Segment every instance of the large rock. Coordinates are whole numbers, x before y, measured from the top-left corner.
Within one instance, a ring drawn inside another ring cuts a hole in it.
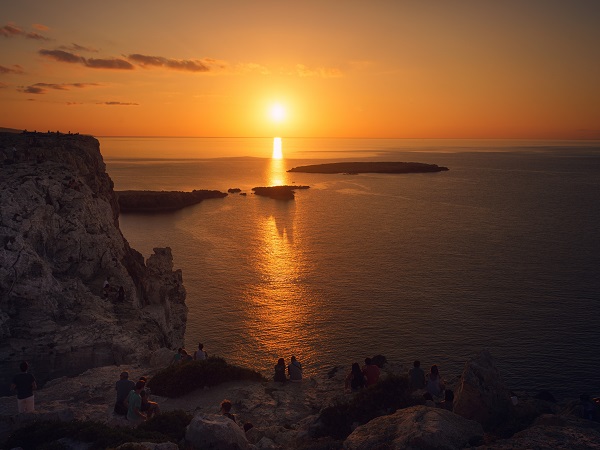
[[[378,417],[363,425],[356,428],[344,442],[344,450],[367,450],[375,448],[384,448],[388,450],[399,449],[460,449],[470,444],[474,444],[481,440],[484,433],[481,425],[477,422],[464,418],[444,409],[421,406],[416,406],[400,410],[391,415]]]
[[[118,226],[119,209],[112,182],[106,171],[97,140],[90,136],[37,133],[0,133],[0,299],[0,395],[8,394],[8,385],[22,360],[28,360],[39,384],[56,377],[75,375],[93,367],[115,364],[128,364],[148,359],[151,351],[161,347],[175,348],[183,344],[187,314],[181,270],[174,271],[170,249],[156,249],[146,264],[142,255],[129,247]],[[103,282],[108,276],[111,287],[106,297],[103,289]],[[120,298],[118,288],[123,286],[124,296]]]
[[[506,419],[512,410],[509,390],[502,380],[491,355],[487,350],[483,350],[477,357],[466,362],[455,397],[454,406],[454,412],[466,418],[476,420],[486,427],[492,427]]]
[[[188,447],[195,450],[208,450],[212,449],[221,450],[242,450],[249,449],[250,445],[242,429],[233,420],[221,415],[210,415],[198,414],[192,420],[186,430],[185,440]]]

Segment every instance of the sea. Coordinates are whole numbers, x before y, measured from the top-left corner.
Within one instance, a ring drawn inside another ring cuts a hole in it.
[[[222,199],[212,199],[178,211],[159,214],[121,214],[120,227],[131,246],[148,258],[156,247],[171,247],[176,268],[182,269],[189,312],[184,346],[192,352],[201,341],[208,353],[271,376],[277,359],[297,356],[308,376],[379,354],[408,369],[416,358],[426,370],[435,363],[446,380],[456,379],[467,361],[484,349],[490,350],[509,389],[534,393],[547,389],[558,399],[577,398],[583,392],[600,397],[600,141],[426,140],[373,139],[231,138],[147,138],[107,137],[99,139],[107,168],[117,190],[241,190]],[[430,163],[448,167],[448,171],[423,174],[311,174],[286,172],[293,167],[339,161],[400,161]],[[310,189],[297,190],[293,201],[274,200],[252,194],[253,186],[304,185]],[[272,158],[280,149],[283,158]]]

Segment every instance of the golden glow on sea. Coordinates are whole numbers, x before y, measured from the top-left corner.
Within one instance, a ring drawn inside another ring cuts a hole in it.
[[[269,163],[268,170],[267,178],[269,181],[268,186],[277,186],[286,185],[290,184],[289,180],[289,176],[287,172],[285,160],[283,159],[272,158]]]
[[[273,140],[273,146],[272,159],[281,159],[283,158],[282,147],[282,139],[279,137],[275,137]]]

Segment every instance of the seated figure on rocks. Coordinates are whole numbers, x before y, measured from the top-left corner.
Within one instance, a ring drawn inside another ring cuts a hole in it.
[[[349,389],[353,392],[355,392],[365,387],[366,387],[367,382],[366,378],[357,362],[352,364],[350,373],[347,376],[345,380],[345,387],[347,391]]]
[[[141,402],[141,411],[145,413],[148,419],[160,414],[160,409],[158,403],[150,400],[150,389],[146,385],[148,381],[146,377],[140,377],[140,381],[144,381],[144,389],[140,392]]]
[[[201,343],[199,343],[198,346],[198,350],[194,352],[193,359],[196,360],[203,360],[207,359],[208,356],[206,351],[203,350],[204,345]]]
[[[145,381],[138,381],[135,386],[134,390],[130,391],[129,395],[126,401],[128,406],[127,419],[129,421],[135,426],[145,421],[147,417],[145,413],[141,411],[142,400],[140,395],[145,386]]]
[[[598,407],[595,402],[593,402],[588,394],[581,394],[580,397],[580,409],[579,413],[582,418],[590,420],[598,420]]]
[[[302,380],[302,367],[300,362],[298,362],[295,356],[291,356],[291,361],[288,367],[289,380],[293,382],[301,382]]]
[[[426,383],[424,371],[420,367],[420,360],[415,360],[413,364],[413,368],[409,369],[409,384],[411,390],[417,390],[425,388]]]
[[[375,384],[378,382],[380,374],[380,370],[378,366],[372,363],[372,359],[367,357],[365,360],[365,364],[362,369],[363,374],[365,375],[366,379],[367,387]]]
[[[274,381],[283,383],[287,381],[286,376],[285,369],[286,371],[285,361],[283,358],[279,358],[278,362],[277,363],[274,367]]]
[[[426,388],[428,393],[432,396],[434,400],[442,397],[444,390],[444,385],[439,374],[439,370],[437,365],[432,365],[430,373],[427,381]]]
[[[131,380],[129,380],[129,374],[127,371],[123,371],[120,375],[120,379],[116,383],[115,388],[117,392],[116,402],[114,408],[114,413],[120,415],[125,416],[127,413],[127,408],[125,404],[125,401],[132,390],[135,389],[135,383]]]
[[[235,416],[230,412],[232,407],[232,402],[226,399],[222,401],[220,406],[221,408],[220,410],[222,415],[227,417],[235,422],[236,422]]]
[[[454,396],[454,392],[450,389],[446,389],[444,392],[444,400],[438,403],[437,406],[444,409],[451,411],[453,411]]]

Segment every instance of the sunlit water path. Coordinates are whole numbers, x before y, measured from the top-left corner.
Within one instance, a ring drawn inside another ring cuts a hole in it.
[[[222,141],[196,140],[197,153],[204,159],[172,160],[107,159],[107,167],[117,189],[185,190],[242,188],[246,196],[236,194],[165,215],[121,215],[120,226],[132,246],[148,256],[154,247],[171,246],[176,267],[183,269],[190,311],[185,345],[192,350],[201,340],[209,352],[270,374],[277,358],[296,355],[309,372],[353,362],[378,353],[408,366],[417,357],[427,366],[436,362],[448,378],[459,374],[466,359],[485,347],[492,351],[511,387],[518,389],[550,389],[557,395],[578,395],[600,385],[600,332],[596,323],[600,312],[600,239],[598,229],[600,221],[600,148],[589,143],[446,142],[373,140],[283,140],[283,159],[271,159],[271,139]],[[389,175],[329,175],[286,173],[291,167],[312,162],[338,161],[345,158],[428,162],[448,166],[451,171],[431,174]],[[251,187],[293,183],[312,186],[309,190],[297,191],[295,201],[282,202],[251,195]],[[156,159],[158,146],[176,153],[182,141],[165,139],[144,144]],[[110,154],[116,144],[127,150],[127,142],[100,140]],[[263,150],[265,158],[238,158],[243,155]],[[135,157],[143,156],[144,145],[136,141],[131,146],[140,145]]]

